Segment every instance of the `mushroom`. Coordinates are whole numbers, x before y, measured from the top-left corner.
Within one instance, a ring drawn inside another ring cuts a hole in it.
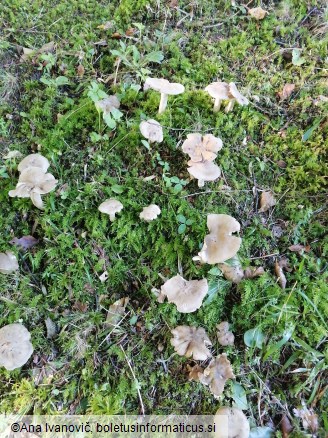
[[[226,321],[224,321],[217,325],[218,332],[217,333],[218,340],[220,344],[220,345],[224,346],[233,345],[234,343],[234,337],[233,333],[229,331],[229,323]]]
[[[222,100],[226,100],[229,99],[229,91],[228,84],[225,82],[214,82],[210,84],[204,89],[210,94],[211,97],[215,99],[214,107],[213,111],[217,113],[220,109]]]
[[[173,303],[177,306],[177,310],[182,313],[192,313],[201,307],[203,299],[208,292],[208,284],[206,279],[188,281],[184,279],[178,274],[167,281],[162,285],[161,290],[160,299],[166,296],[169,303]]]
[[[115,221],[115,214],[119,212],[123,209],[123,205],[120,201],[111,198],[107,200],[100,204],[98,208],[99,211],[103,213],[108,214],[111,222]]]
[[[14,197],[31,198],[32,202],[36,207],[40,209],[44,209],[43,202],[40,195],[46,194],[54,190],[58,182],[51,173],[45,173],[41,168],[37,167],[29,167],[24,169],[21,173],[15,190],[9,191],[9,196]]]
[[[250,431],[250,426],[246,416],[240,409],[236,408],[225,407],[221,407],[216,413],[214,419],[216,426],[215,438],[248,438]],[[219,419],[220,416],[224,418]]]
[[[21,172],[26,169],[30,167],[35,167],[39,168],[45,173],[48,169],[50,165],[49,161],[45,157],[40,154],[31,154],[27,156],[19,163],[18,167],[18,171]]]
[[[217,156],[216,152],[222,149],[223,144],[221,139],[216,137],[211,134],[208,134],[203,137],[198,133],[187,134],[187,138],[182,145],[182,150],[190,156],[192,162],[213,161]]]
[[[227,357],[224,353],[211,360],[210,364],[205,369],[202,375],[199,376],[201,383],[209,386],[211,392],[216,399],[222,394],[226,381],[231,378],[235,378],[230,362]]]
[[[203,328],[199,328],[187,326],[179,326],[174,329],[170,331],[174,336],[171,340],[171,344],[174,348],[178,355],[183,356],[189,357],[193,356],[193,360],[205,360],[213,355],[211,353],[208,349],[206,345],[211,346],[212,344]]]
[[[159,114],[163,113],[166,109],[168,97],[170,95],[176,95],[180,94],[184,92],[185,88],[182,84],[176,83],[171,83],[167,80],[162,78],[147,78],[144,85],[144,90],[148,90],[150,88],[161,93],[161,96],[159,108]]]
[[[191,366],[188,364],[187,363],[188,379],[189,380],[199,381],[199,375],[202,374],[203,374],[204,369],[199,365],[197,364],[193,366]]]
[[[163,131],[162,127],[159,122],[153,119],[149,119],[146,121],[142,121],[139,126],[141,134],[147,139],[148,139],[150,144],[155,142],[160,143],[163,141]]]
[[[232,264],[220,263],[218,265],[219,268],[222,272],[224,276],[227,280],[231,281],[236,284],[240,283],[243,280],[244,276],[244,271],[237,257],[232,258]]]
[[[242,106],[247,105],[249,103],[248,99],[239,92],[235,84],[236,83],[230,82],[229,85],[229,102],[225,109],[225,113],[231,112],[233,108],[236,101]]]
[[[152,204],[147,207],[143,207],[143,209],[139,216],[139,217],[147,222],[149,222],[157,218],[160,213],[161,213],[161,209],[156,204]]]
[[[9,371],[23,366],[29,359],[33,352],[33,347],[30,341],[30,333],[22,324],[14,323],[5,326],[0,329],[0,366],[4,366]]]
[[[231,216],[224,214],[211,214],[207,216],[207,226],[210,232],[211,233],[205,236],[203,248],[193,260],[199,261],[202,263],[214,264],[223,262],[235,256],[241,245],[242,239],[231,234],[240,231],[240,225],[238,221]]]
[[[6,251],[6,253],[0,253],[0,273],[5,274],[9,274],[19,269],[19,267],[17,259],[15,255],[10,251]]]
[[[99,110],[103,111],[104,114],[108,114],[114,109],[118,109],[120,106],[120,102],[116,95],[112,95],[104,99],[100,100],[95,103],[96,108]]]
[[[213,181],[220,177],[221,171],[219,167],[214,163],[212,161],[194,162],[190,160],[188,163],[189,166],[187,170],[194,177],[198,180],[198,187],[203,187],[206,180],[207,181]]]

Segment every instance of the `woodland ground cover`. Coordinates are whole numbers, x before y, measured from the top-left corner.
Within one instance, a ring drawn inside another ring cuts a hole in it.
[[[3,1],[1,10],[0,71],[0,252],[12,249],[18,257],[20,269],[17,275],[0,275],[0,327],[20,320],[30,331],[35,354],[23,368],[12,371],[0,370],[0,412],[117,414],[140,412],[139,389],[146,413],[213,414],[222,405],[240,405],[253,425],[269,427],[279,436],[284,414],[294,426],[294,435],[310,432],[292,410],[306,406],[319,416],[319,435],[328,427],[327,406],[327,256],[326,125],[327,8],[319,1],[261,2],[268,13],[262,21],[254,20],[239,1],[157,1],[135,0],[111,1]],[[181,324],[203,327],[214,342],[218,322],[228,320],[235,335],[235,346],[212,345],[214,354],[227,353],[237,379],[228,381],[222,398],[215,400],[206,386],[187,380],[187,365],[193,361],[173,354],[170,330]],[[209,213],[226,213],[236,218],[241,225],[242,246],[238,254],[243,267],[262,266],[266,274],[254,279],[246,279],[235,285],[225,279],[219,269],[193,262],[207,233],[206,218]],[[9,151],[19,151],[24,156],[38,151],[50,160],[52,174],[60,181],[55,191],[44,197],[45,211],[36,210],[28,199],[9,198],[8,193],[17,184],[19,158],[5,158]],[[196,180],[190,181],[181,145],[189,132],[213,133],[224,141],[216,161],[222,171],[222,178],[199,189]],[[181,315],[171,303],[158,304],[152,290],[180,271],[188,279],[207,278],[211,289],[202,307],[195,313]],[[213,113],[213,101],[202,89],[215,80],[233,81],[250,101],[249,106],[236,106],[232,112]],[[170,97],[167,110],[158,117],[159,94],[142,89],[146,76],[166,78],[185,85],[185,93]],[[120,96],[123,117],[110,129],[99,116],[91,97],[100,90]],[[138,128],[141,120],[155,118],[164,126],[164,142],[147,148]],[[122,297],[129,297],[126,314],[114,330],[105,323],[109,306]],[[113,224],[97,210],[100,203],[111,197],[119,199],[125,207]],[[163,209],[158,219],[149,223],[141,222],[138,215],[144,206],[155,203]],[[270,189],[278,203],[265,213],[258,212],[260,193]],[[286,289],[280,288],[273,266],[283,259],[288,261]],[[11,244],[12,239],[33,234],[39,243],[25,250]],[[245,346],[244,334],[253,328],[265,335],[262,344]],[[23,48],[38,49],[53,40],[53,47],[22,59]],[[103,283],[98,277],[106,270],[109,278]]]

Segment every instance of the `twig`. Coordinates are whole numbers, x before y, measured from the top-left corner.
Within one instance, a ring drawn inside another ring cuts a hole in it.
[[[117,82],[117,80],[118,70],[121,62],[121,58],[118,58],[117,64],[115,72],[114,80],[113,85],[115,86]]]
[[[270,257],[274,256],[279,255],[279,252],[275,253],[274,253],[267,255],[255,257],[251,257],[249,260],[261,259]]]

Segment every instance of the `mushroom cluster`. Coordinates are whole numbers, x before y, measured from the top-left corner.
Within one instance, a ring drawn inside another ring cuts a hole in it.
[[[229,101],[224,111],[227,113],[233,110],[234,106],[236,102],[241,106],[248,105],[249,102],[247,98],[240,93],[237,88],[235,83],[231,82],[228,84],[227,82],[214,82],[208,85],[205,89],[208,93],[214,100],[214,106],[213,111],[216,112],[220,111],[222,101]]]
[[[18,168],[20,175],[15,190],[9,191],[9,196],[11,197],[30,198],[34,206],[42,210],[44,209],[44,205],[41,196],[54,190],[58,182],[51,173],[46,173],[50,164],[48,160],[40,154],[31,154],[26,157],[19,163]]]
[[[104,201],[104,202],[99,205],[98,210],[102,213],[109,215],[110,221],[112,222],[116,219],[116,214],[120,212],[123,208],[123,204],[119,201],[115,199],[111,198]],[[157,218],[161,211],[160,207],[155,204],[151,204],[145,208],[144,206],[142,211],[139,215],[140,219],[145,220],[143,221],[149,222]]]

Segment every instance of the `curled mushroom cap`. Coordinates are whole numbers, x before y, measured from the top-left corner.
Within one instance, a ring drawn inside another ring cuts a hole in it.
[[[178,355],[183,356],[189,357],[193,356],[193,360],[205,360],[212,356],[210,352],[207,347],[212,345],[204,329],[203,328],[199,328],[187,326],[179,326],[174,329],[170,331],[174,336],[171,340],[171,345],[175,347],[175,351],[176,351]]]
[[[235,378],[230,362],[227,358],[226,354],[222,354],[213,359],[212,359],[210,363],[203,373],[200,377],[200,382],[204,384],[209,386],[211,393],[217,398],[221,395],[224,389],[225,383],[229,378]]]
[[[216,164],[211,161],[197,162],[189,161],[188,164],[190,166],[187,170],[194,178],[198,179],[198,186],[203,188],[205,181],[213,181],[220,177],[221,173],[220,168]]]
[[[187,138],[184,142],[182,146],[182,150],[190,156],[192,162],[211,161],[215,159],[217,155],[216,153],[222,148],[223,144],[221,139],[214,136],[212,134],[208,134],[203,137],[198,133],[187,134]]]
[[[101,212],[109,215],[111,223],[115,220],[115,214],[119,212],[123,209],[123,205],[120,201],[111,198],[101,203],[98,209]]]
[[[233,333],[229,331],[229,323],[226,321],[224,321],[217,325],[217,330],[218,330],[217,334],[219,343],[223,346],[232,345],[234,344],[234,337]]]
[[[250,426],[248,421],[242,410],[237,408],[223,407],[216,412],[215,417],[216,430],[215,435],[216,438],[248,438],[250,431]],[[222,421],[218,416],[224,416],[228,421]]]
[[[120,106],[120,102],[116,95],[112,95],[107,98],[100,100],[95,103],[96,108],[104,112],[104,114],[108,114],[109,113],[114,109],[118,109]]]
[[[153,142],[161,143],[163,140],[163,131],[162,127],[159,122],[153,119],[149,119],[146,121],[142,121],[140,124],[140,131],[143,136],[150,141],[148,142],[150,143],[155,143]]]
[[[147,207],[144,207],[142,212],[140,213],[139,217],[144,220],[148,222],[152,221],[152,220],[156,219],[161,212],[161,209],[156,204],[152,204]]]
[[[6,251],[6,253],[0,253],[0,273],[5,274],[9,274],[19,269],[19,267],[17,259],[15,255],[10,251]]]
[[[166,296],[169,303],[173,303],[177,306],[177,310],[182,313],[191,313],[195,311],[201,307],[203,299],[208,292],[208,284],[206,279],[198,280],[194,280],[188,281],[184,279],[179,274],[166,281],[161,288],[161,297]]]
[[[35,167],[39,168],[45,173],[48,169],[50,165],[49,161],[45,157],[40,154],[31,154],[27,156],[19,163],[18,167],[18,171],[21,172],[26,169],[30,167]]]
[[[207,263],[212,264],[221,263],[235,256],[241,245],[242,239],[231,234],[240,231],[240,223],[234,218],[225,214],[211,214],[207,216],[207,226],[210,232],[211,233],[205,236],[203,248],[193,260],[197,260],[203,263]]]
[[[235,84],[236,83],[230,82],[229,85],[229,97],[230,101],[227,106],[225,110],[226,112],[230,112],[233,108],[236,101],[238,101],[236,102],[242,106],[247,105],[249,103],[248,99],[239,92]]]
[[[152,89],[161,93],[161,98],[159,108],[159,115],[165,111],[167,104],[168,95],[177,95],[183,93],[185,89],[183,85],[178,83],[171,83],[167,80],[162,78],[150,78],[148,77],[145,82],[144,86],[144,90]]]
[[[210,84],[204,89],[210,94],[211,97],[215,99],[214,108],[214,112],[218,112],[220,109],[222,100],[230,99],[229,98],[229,88],[227,83],[225,82],[214,82]]]
[[[4,326],[0,330],[0,366],[4,366],[8,370],[12,370],[23,366],[28,360],[33,352],[33,347],[30,341],[30,332],[21,324],[15,323]]]

